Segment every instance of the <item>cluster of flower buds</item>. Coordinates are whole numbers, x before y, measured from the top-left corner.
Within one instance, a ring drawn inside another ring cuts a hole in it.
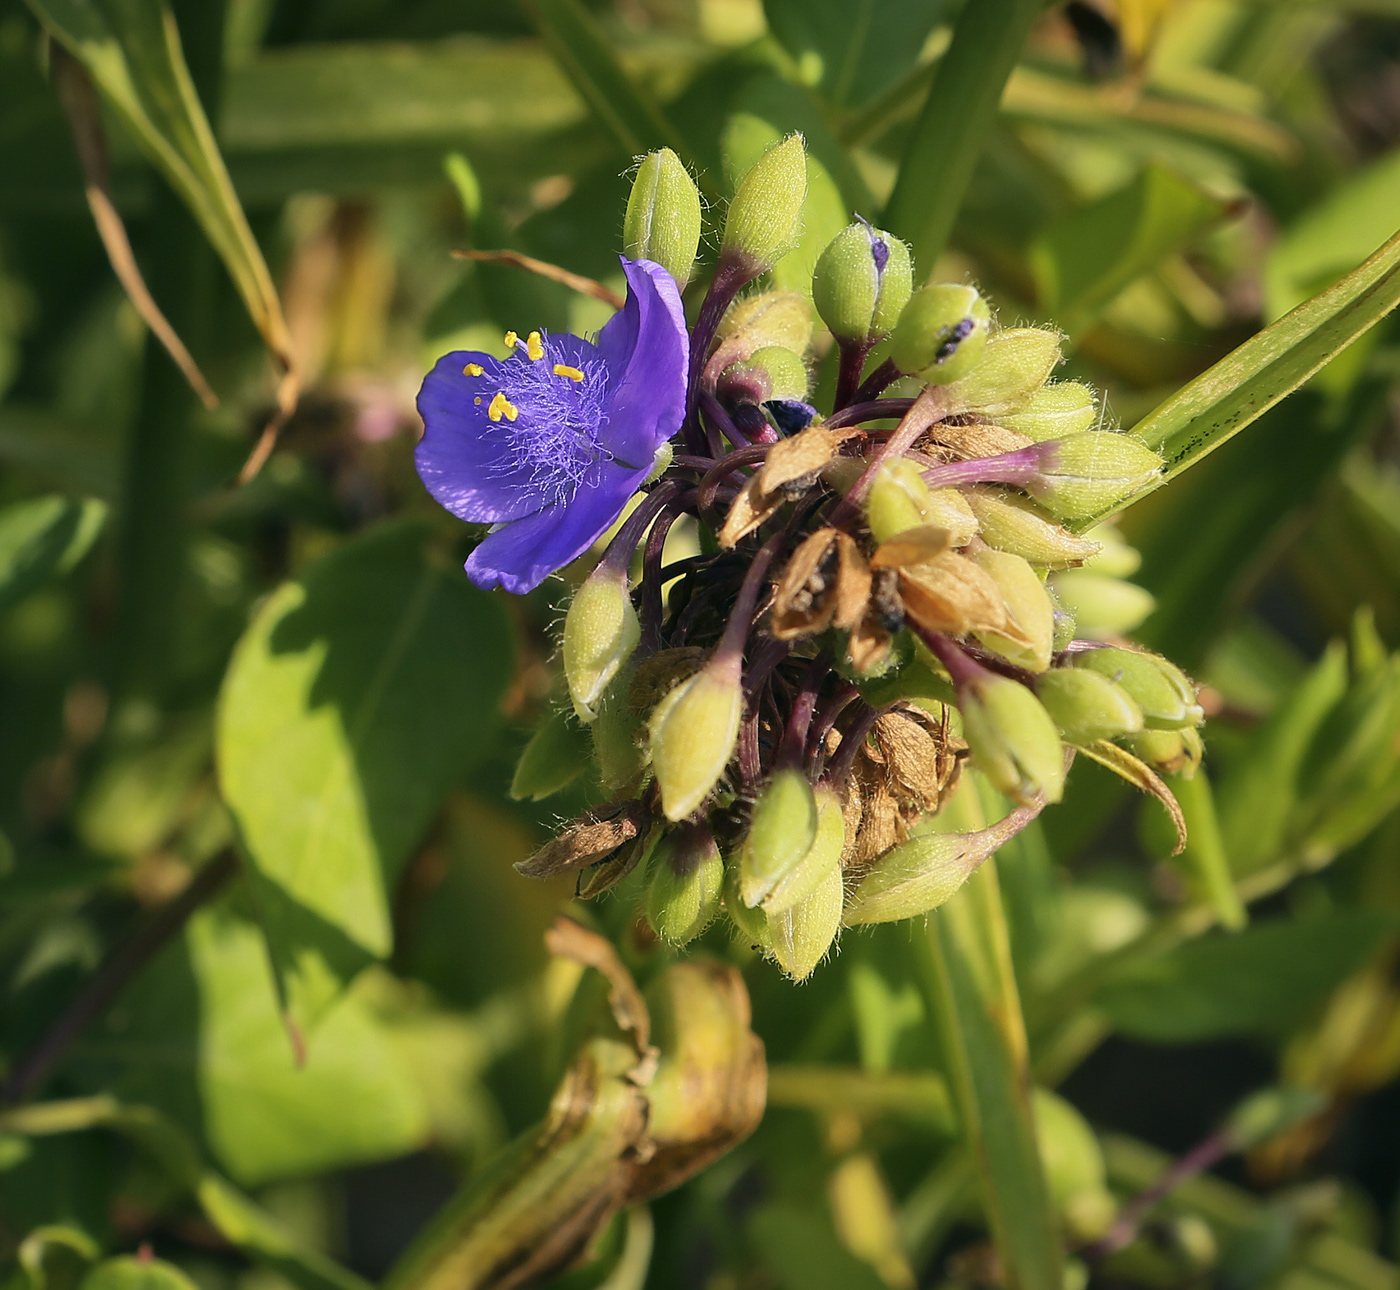
[[[811,296],[762,290],[742,296],[796,241],[805,189],[804,145],[796,135],[773,146],[740,183],[729,211],[714,276],[692,323],[686,416],[668,463],[654,476],[575,595],[564,626],[563,663],[576,715],[591,728],[601,778],[614,800],[571,825],[522,868],[536,874],[578,870],[580,895],[598,894],[645,865],[645,913],[658,937],[684,944],[721,913],[795,979],[809,975],[843,927],[918,916],[944,902],[979,864],[1060,794],[1075,750],[1165,793],[1155,771],[1191,772],[1201,755],[1194,685],[1170,662],[1121,638],[1151,610],[1151,598],[1127,581],[1137,557],[1110,526],[1093,523],[1155,484],[1163,462],[1142,441],[1106,426],[1095,392],[1077,381],[1053,381],[1063,338],[1044,327],[1002,327],[973,285],[916,285],[908,247],[861,220],[839,233],[816,263]],[[662,263],[683,286],[692,272],[700,231],[700,199],[680,162],[664,149],[642,163],[627,212],[627,252]],[[1008,815],[977,833],[950,832],[938,816],[968,763],[1012,803]],[[823,414],[809,402],[815,312],[837,347],[834,396]],[[683,515],[699,522],[700,554],[665,564],[666,534]]]

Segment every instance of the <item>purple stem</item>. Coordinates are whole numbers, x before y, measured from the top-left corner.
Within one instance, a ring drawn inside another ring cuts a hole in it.
[[[1019,486],[1031,483],[1041,474],[1044,458],[1042,445],[1034,445],[998,455],[941,464],[925,470],[922,475],[930,488],[959,487],[982,483],[1001,483]]]
[[[942,633],[919,630],[915,624],[921,638],[948,672],[956,688],[960,691],[965,687],[978,683],[987,675],[987,670],[969,656],[953,639]]]
[[[767,420],[758,406],[753,404],[741,404],[735,410],[734,417],[737,427],[755,443],[773,443],[778,441],[780,435]]]
[[[810,662],[792,706],[790,716],[776,760],[777,767],[796,768],[800,765],[817,702],[818,691],[830,670],[831,662],[829,655],[823,650]]]
[[[857,686],[845,681],[822,706],[813,723],[808,736],[808,754],[813,775],[819,778],[825,759],[825,743],[827,736],[841,714],[861,694]]]
[[[750,447],[750,440],[738,428],[729,414],[713,393],[702,389],[699,394],[699,409],[706,421],[713,423],[735,448]]]
[[[765,583],[768,568],[780,548],[788,539],[789,533],[784,529],[770,538],[756,553],[746,574],[738,596],[712,660],[714,666],[730,670],[736,679],[741,678],[744,646],[752,627],[759,596]]]
[[[862,705],[865,709],[858,713],[848,730],[843,732],[841,744],[830,764],[825,777],[834,785],[841,785],[850,774],[855,758],[870,732],[876,719],[889,709]]]
[[[641,620],[641,645],[646,655],[655,652],[660,646],[660,628],[663,608],[662,597],[661,561],[666,538],[672,525],[683,512],[681,506],[673,501],[664,508],[649,533],[643,558]]]
[[[872,345],[868,340],[844,340],[838,340],[839,352],[838,374],[833,407],[838,412],[853,402],[860,387],[861,375]]]
[[[1208,1136],[1167,1168],[1157,1180],[1125,1204],[1107,1233],[1082,1251],[1082,1257],[1090,1264],[1098,1262],[1127,1246],[1136,1237],[1147,1214],[1177,1186],[1210,1168],[1231,1152],[1233,1143],[1227,1132],[1222,1129]]]
[[[852,404],[834,413],[824,424],[834,428],[857,425],[869,421],[891,418],[902,418],[914,403],[913,399],[903,398],[870,401]]]
[[[696,412],[697,400],[705,361],[721,320],[740,289],[759,275],[762,269],[750,260],[721,252],[714,277],[701,303],[691,334],[687,399],[686,438],[693,451],[699,449],[699,429]]]
[[[837,527],[847,527],[855,517],[881,465],[887,460],[897,459],[919,439],[938,419],[941,412],[941,395],[938,387],[927,387],[912,404],[890,437],[872,454],[864,471],[839,504],[832,510],[829,523]]]
[[[760,463],[765,459],[769,445],[757,444],[735,450],[713,464],[701,480],[697,494],[697,508],[703,513],[707,513],[713,508],[716,492],[724,482],[741,467]]]
[[[877,398],[881,392],[902,375],[891,359],[887,359],[871,373],[855,392],[852,401],[856,403],[868,402]]]
[[[615,575],[623,573],[629,566],[635,549],[643,534],[658,514],[687,487],[680,481],[671,480],[662,483],[643,499],[623,523],[607,548],[595,571],[607,568]]]

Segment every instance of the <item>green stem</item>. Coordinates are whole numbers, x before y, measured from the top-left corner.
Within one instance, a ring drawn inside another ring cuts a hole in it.
[[[146,348],[140,404],[130,434],[124,470],[122,516],[117,552],[118,588],[112,682],[118,720],[135,705],[157,702],[169,683],[187,541],[185,508],[190,431],[198,403],[186,380],[161,346],[151,341]],[[147,281],[175,331],[198,359],[208,349],[216,255],[178,195],[162,185],[157,195],[145,263]],[[187,0],[174,6],[190,75],[211,118],[217,120],[225,5],[223,0]]]
[[[910,243],[916,261],[930,271],[946,245],[984,143],[996,119],[1001,95],[1044,0],[972,0],[964,5],[947,52],[941,60],[902,159],[898,178],[883,217],[883,227]]]

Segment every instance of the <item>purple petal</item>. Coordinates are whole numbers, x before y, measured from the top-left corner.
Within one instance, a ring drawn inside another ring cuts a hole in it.
[[[414,453],[418,471],[427,489],[442,506],[461,519],[496,524],[536,512],[541,503],[534,471],[510,443],[511,423],[490,421],[488,414],[489,401],[502,386],[502,361],[484,353],[457,351],[441,357],[424,381],[416,402],[426,430]],[[483,376],[473,377],[463,372],[469,362],[483,367]]]
[[[611,462],[599,466],[567,503],[551,506],[512,522],[482,540],[464,565],[469,578],[481,588],[501,587],[517,595],[533,590],[548,576],[583,554],[613,524],[650,469],[626,470]]]
[[[625,306],[605,325],[596,341],[612,375],[609,422],[602,441],[617,460],[633,467],[649,467],[658,448],[679,429],[684,416],[689,340],[679,294],[672,276],[661,266],[649,261],[627,261],[621,260],[629,288]]]

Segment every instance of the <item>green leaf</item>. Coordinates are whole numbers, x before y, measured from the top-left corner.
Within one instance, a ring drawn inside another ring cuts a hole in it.
[[[1151,164],[1129,185],[1056,221],[1032,246],[1030,256],[1042,313],[1074,336],[1082,331],[1121,289],[1174,253],[1181,251],[1223,215],[1227,205],[1161,165]]]
[[[51,494],[15,503],[0,510],[0,612],[22,599],[49,577],[68,573],[90,549],[104,525],[107,511],[105,504],[94,499],[77,500]]]
[[[1062,1256],[1051,1200],[1041,1160],[1031,1099],[1027,1041],[1015,979],[995,860],[990,860],[910,938],[914,968],[943,1059],[957,1114],[980,1181],[984,1212],[1009,1282],[1019,1290],[1062,1290]],[[959,815],[948,827],[973,828],[985,822],[970,779],[948,809]]]
[[[303,1022],[357,970],[391,950],[391,895],[400,870],[454,785],[493,746],[499,701],[511,669],[511,638],[499,600],[472,587],[458,569],[441,565],[429,548],[427,531],[412,522],[383,527],[347,543],[270,597],[237,648],[221,693],[215,742],[220,782],[250,860],[259,910],[279,975]]]
[[[944,248],[988,134],[996,118],[1002,92],[1020,54],[1029,29],[1043,7],[1043,0],[983,0],[963,6],[949,47],[938,66],[917,121],[905,147],[896,183],[881,221],[883,227],[910,242],[916,265],[916,278],[930,273]]]
[[[1302,1022],[1332,989],[1363,964],[1397,925],[1393,916],[1356,909],[1294,921],[1266,923],[1232,935],[1216,935],[1188,944],[1128,969],[1100,989],[1095,1000],[1118,1029],[1129,1036],[1155,1042],[1189,1042],[1235,1033],[1285,1033]]]
[[[47,31],[82,63],[110,106],[188,207],[223,261],[257,329],[283,372],[290,372],[293,362],[290,339],[272,279],[234,190],[207,117],[191,80],[173,15],[164,0],[101,0],[100,4],[73,0],[26,0]]]
[[[763,9],[772,33],[794,59],[804,82],[817,88],[829,105],[843,111],[860,107],[912,69],[933,26],[945,9],[944,0],[803,0],[764,0]]]
[[[90,1270],[81,1283],[80,1290],[196,1290],[195,1285],[181,1269],[165,1261],[148,1257],[120,1256],[102,1261]]]
[[[510,796],[515,799],[543,800],[564,788],[581,774],[588,765],[591,757],[591,740],[589,734],[568,709],[561,708],[548,713],[522,751],[510,787]]]
[[[1135,434],[1167,459],[1162,484],[1177,476],[1224,443],[1303,383],[1400,303],[1400,233],[1352,273],[1251,338],[1153,410],[1133,427]]]
[[[1265,308],[1268,319],[1277,319],[1354,268],[1400,227],[1400,149],[1382,156],[1348,178],[1295,220],[1272,245],[1264,271]]]
[[[684,160],[690,160],[690,152],[655,102],[628,74],[617,59],[613,47],[591,14],[576,0],[520,0],[557,61],[600,122],[626,154],[633,156],[664,146],[669,146]]]
[[[766,1203],[754,1212],[747,1225],[748,1232],[773,1280],[785,1290],[878,1290],[885,1284],[869,1265],[857,1258],[837,1239],[829,1217],[813,1206],[801,1206],[789,1200]]]

